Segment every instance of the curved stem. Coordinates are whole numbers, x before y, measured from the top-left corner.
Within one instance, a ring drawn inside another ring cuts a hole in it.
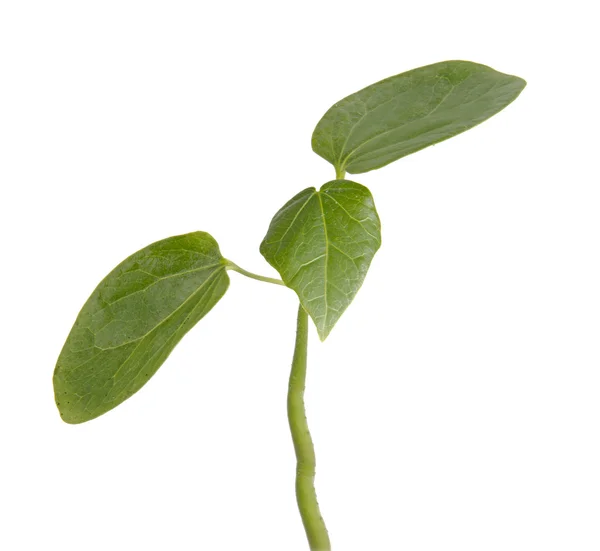
[[[243,269],[231,261],[227,260],[226,263],[227,268],[242,274],[250,278],[261,281],[279,285],[285,286],[285,283],[281,280],[274,278],[267,277],[252,273]]]
[[[304,397],[307,363],[308,321],[308,314],[300,304],[298,314],[296,339],[288,392],[287,407],[289,423],[297,459],[296,482],[296,493],[297,501],[311,551],[331,551],[331,546],[327,530],[319,509],[314,486],[315,468],[316,464],[313,444],[306,419]]]

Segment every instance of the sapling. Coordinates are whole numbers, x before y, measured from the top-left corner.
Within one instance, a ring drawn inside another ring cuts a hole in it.
[[[297,460],[295,495],[311,551],[331,550],[330,538],[319,510],[314,487],[315,454],[305,415],[304,398],[309,317],[313,320],[321,341],[325,340],[360,288],[372,260],[381,243],[380,222],[371,193],[364,185],[346,179],[346,173],[357,174],[371,171],[469,129],[496,114],[514,100],[526,85],[524,80],[470,61],[446,61],[422,67],[385,79],[348,96],[331,107],[319,121],[312,136],[312,149],[335,167],[335,179],[317,188],[306,188],[287,202],[274,216],[259,251],[281,276],[281,280],[250,273],[223,256],[213,236],[201,231],[159,240],[128,257],[102,280],[82,308],[58,358],[53,378],[56,403],[63,420],[70,424],[83,423],[104,414],[137,392],[154,374],[183,336],[221,300],[229,285],[229,269],[251,278],[291,288],[299,298],[295,346],[289,383],[287,413]]]

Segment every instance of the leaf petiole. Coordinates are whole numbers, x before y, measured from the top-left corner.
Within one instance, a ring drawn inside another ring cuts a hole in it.
[[[247,277],[257,280],[278,285],[286,286],[282,280],[259,275],[245,270],[229,260],[225,260],[226,269],[235,271]]]

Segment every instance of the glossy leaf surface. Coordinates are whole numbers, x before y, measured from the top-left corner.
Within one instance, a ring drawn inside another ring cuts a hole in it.
[[[178,342],[218,301],[228,288],[229,278],[216,241],[208,233],[196,232],[159,241],[137,252],[118,265],[96,288],[79,314],[58,359],[54,375],[55,398],[63,420],[69,423],[81,423],[94,418],[114,408],[140,389],[158,369]]]
[[[412,70],[383,80],[345,98],[330,108],[316,126],[312,139],[313,150],[335,166],[337,172],[361,173],[382,167],[400,158],[447,139],[467,130],[484,121],[500,111],[514,100],[527,84],[523,79],[498,72],[486,66],[466,61],[447,61]]]
[[[297,293],[301,303],[315,323],[321,340],[325,339],[335,324],[351,302],[362,284],[373,257],[381,244],[380,223],[371,194],[367,188],[351,181],[336,180],[326,184],[318,191],[314,188],[305,189],[283,206],[274,217],[260,248],[262,254],[272,266],[278,270],[285,284]]]

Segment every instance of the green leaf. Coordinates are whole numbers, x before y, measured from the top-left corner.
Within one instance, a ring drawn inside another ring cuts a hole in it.
[[[312,318],[322,341],[326,338],[335,324],[349,305],[361,286],[373,257],[381,244],[380,223],[371,194],[367,188],[357,183],[344,180],[335,180],[322,186],[318,192],[315,188],[305,189],[283,206],[274,217],[260,248],[261,253],[280,274],[285,284],[297,293],[302,305]]]
[[[226,264],[214,239],[208,233],[197,232],[158,241],[135,253],[120,264],[98,285],[81,310],[59,356],[54,374],[54,386],[56,402],[63,420],[69,423],[81,423],[99,416],[117,406],[140,389],[158,369],[179,341],[223,296],[229,285]]]
[[[526,85],[524,79],[498,72],[486,66],[466,61],[445,61],[406,72],[383,80],[345,98],[330,108],[316,126],[312,138],[312,149],[335,166],[337,174],[365,172],[382,167],[400,158],[447,139],[467,130],[486,120],[503,109],[517,97]]]

